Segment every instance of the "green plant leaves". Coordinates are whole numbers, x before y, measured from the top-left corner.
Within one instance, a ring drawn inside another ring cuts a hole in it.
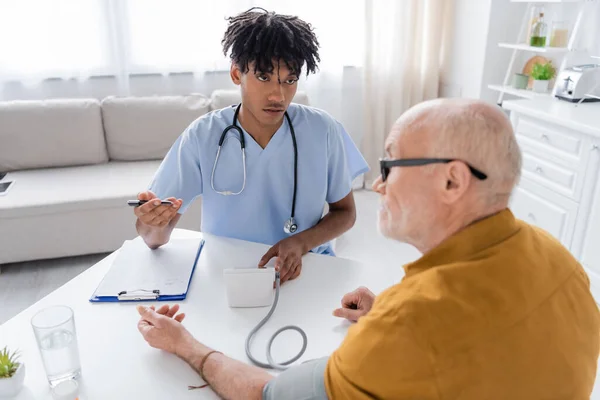
[[[9,378],[13,376],[19,366],[18,359],[18,352],[16,351],[11,353],[10,354],[6,346],[0,353],[0,378]]]
[[[556,71],[550,62],[543,64],[535,63],[532,69],[531,77],[536,80],[549,80],[554,78]]]

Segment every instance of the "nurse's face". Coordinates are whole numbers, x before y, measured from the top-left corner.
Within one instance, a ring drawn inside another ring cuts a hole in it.
[[[242,74],[237,66],[232,66],[231,74],[233,82],[241,86],[242,101],[244,105],[245,109],[249,111],[258,123],[269,126],[280,124],[289,105],[296,93],[298,77],[294,71],[290,71],[283,61],[274,61],[272,74],[258,71],[254,72],[254,63],[250,63],[248,72]]]
[[[381,176],[373,183],[373,189],[381,195],[378,217],[378,226],[381,233],[386,237],[408,243],[419,248],[428,231],[428,227],[432,226],[439,207],[432,183],[431,167],[425,166],[417,166],[413,167],[392,167],[384,183]],[[427,156],[427,150],[426,135],[405,131],[400,125],[395,125],[386,141],[386,157],[390,159],[423,158]]]

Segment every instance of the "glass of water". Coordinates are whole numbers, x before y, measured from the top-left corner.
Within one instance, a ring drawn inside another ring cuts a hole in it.
[[[42,310],[33,316],[31,322],[49,383],[53,387],[64,380],[80,378],[81,370],[75,323],[73,310],[66,306],[53,306]]]

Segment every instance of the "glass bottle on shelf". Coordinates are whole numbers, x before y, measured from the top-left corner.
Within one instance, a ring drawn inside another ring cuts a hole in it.
[[[539,15],[538,21],[534,24],[532,28],[530,41],[530,45],[536,47],[545,47],[546,43],[547,25],[544,20],[544,14],[542,11]]]
[[[557,47],[561,48],[563,47],[567,47],[568,41],[568,30],[567,25],[565,21],[552,21],[552,27],[550,37],[550,41],[549,45],[552,47]]]
[[[540,13],[544,13],[544,9],[543,6],[533,5],[532,4],[530,17],[529,19],[527,29],[527,34],[525,42],[527,44],[529,44],[531,40],[531,36],[534,25],[538,22]]]

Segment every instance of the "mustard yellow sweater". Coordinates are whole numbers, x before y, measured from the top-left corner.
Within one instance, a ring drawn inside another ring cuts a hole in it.
[[[326,390],[330,399],[512,399],[589,399],[595,380],[600,337],[598,308],[589,290],[589,280],[579,263],[559,242],[543,231],[516,219],[508,209],[470,226],[451,237],[415,262],[404,266],[406,274],[401,282],[379,295],[371,311],[351,327],[343,344],[330,358],[325,375]]]

